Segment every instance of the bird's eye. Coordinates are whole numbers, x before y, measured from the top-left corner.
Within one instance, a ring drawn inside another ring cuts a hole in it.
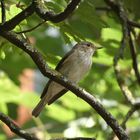
[[[87,46],[90,47],[90,44],[88,42]]]

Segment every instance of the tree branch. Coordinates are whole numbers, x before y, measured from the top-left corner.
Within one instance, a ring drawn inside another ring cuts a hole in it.
[[[96,98],[84,90],[80,88],[76,85],[67,79],[59,73],[54,70],[49,69],[45,61],[40,53],[37,49],[32,47],[28,44],[27,44],[25,40],[19,39],[12,33],[10,32],[0,32],[0,35],[6,39],[10,42],[17,46],[19,48],[26,52],[27,54],[31,56],[31,57],[38,67],[40,71],[41,71],[44,76],[46,76],[52,80],[60,84],[66,88],[70,90],[76,95],[81,98],[88,103],[91,107],[95,109],[98,113],[106,122],[112,129],[116,135],[117,135],[120,140],[128,140],[129,138],[125,132],[120,126],[118,123],[110,113],[106,111],[102,105],[100,104]]]
[[[73,0],[69,3],[64,11],[58,14],[57,14],[50,12],[46,11],[46,9],[44,9],[40,6],[41,4],[40,0],[33,0],[33,2],[29,5],[31,6],[29,6],[17,15],[8,21],[6,22],[2,25],[0,25],[0,30],[7,31],[9,31],[15,28],[16,26],[17,25],[22,21],[26,19],[26,18],[30,16],[36,11],[36,12],[39,16],[40,17],[46,21],[51,21],[55,23],[60,22],[64,20],[75,10],[77,6],[80,2],[82,0]]]
[[[121,125],[125,130],[126,128],[126,124],[129,119],[134,113],[136,111],[140,109],[140,102],[136,102],[136,103],[132,105],[132,106],[126,115],[126,116],[123,121]]]
[[[128,31],[127,32],[125,36],[125,38],[126,40],[128,36],[129,42],[130,50],[133,63],[133,68],[135,72],[136,77],[139,84],[140,84],[140,74],[138,68],[137,60],[136,55],[137,57],[135,47],[133,43],[132,36],[131,38],[132,24],[134,27],[134,22],[130,21],[127,16],[127,14],[126,14],[124,9],[120,3],[116,3],[112,0],[103,0],[105,1],[107,5],[109,5],[112,10],[113,12],[114,10],[114,12],[120,20],[122,24],[122,28],[126,28],[124,29]],[[137,25],[138,27],[138,24],[135,23],[135,27]]]
[[[15,124],[13,120],[4,114],[0,112],[0,120],[6,124],[10,129],[10,130],[19,136],[26,139],[27,140],[39,140],[39,139],[26,132],[20,128]]]
[[[130,51],[132,59],[132,63],[138,83],[140,84],[140,74],[138,69],[137,56],[133,40],[132,39],[131,32],[133,32],[133,27],[135,27],[140,28],[140,24],[137,23],[130,20],[129,19],[127,16],[123,7],[120,3],[118,3],[113,0],[104,0],[106,3],[112,10],[117,16],[120,20],[122,26],[123,32],[123,36],[121,44],[121,46],[118,53],[114,58],[114,69],[118,83],[122,92],[124,95],[126,99],[131,105],[132,106],[130,110],[128,112],[123,122],[122,121],[122,125],[124,128],[126,123],[136,110],[140,109],[140,104],[136,103],[136,102],[131,92],[128,88],[124,83],[124,81],[120,76],[120,70],[118,66],[118,62],[120,58],[123,58],[124,50],[125,45],[127,40],[129,41]]]
[[[127,102],[131,104],[131,105],[133,104],[135,100],[131,92],[125,84],[124,80],[123,80],[121,76],[120,78],[120,69],[118,65],[118,61],[121,59],[123,59],[124,51],[126,45],[128,33],[129,32],[128,28],[127,19],[126,15],[121,5],[118,5],[112,2],[113,1],[105,0],[108,5],[109,3],[109,5],[119,17],[121,21],[123,35],[120,47],[118,53],[115,55],[114,60],[114,69],[117,81],[120,88]],[[115,8],[115,9],[112,8],[116,7]]]
[[[136,49],[134,45],[134,43],[132,39],[131,33],[130,30],[128,34],[129,38],[130,52],[131,52],[132,62],[135,73],[138,83],[140,84],[140,73],[139,72],[137,58]]]
[[[128,24],[134,27],[140,28],[140,23],[137,23],[131,20],[128,20]]]
[[[35,10],[39,17],[47,21],[51,21],[55,23],[56,23],[60,22],[64,20],[75,10],[77,6],[80,2],[82,0],[71,0],[71,1],[67,6],[64,11],[58,14],[53,13],[52,11],[50,12],[46,11],[46,9],[41,5],[43,5],[41,1],[42,0],[33,0],[33,4],[34,3],[36,8],[35,9]]]
[[[121,125],[125,130],[126,128],[126,122],[128,121],[135,111],[136,111],[134,106],[133,105],[126,115]]]
[[[20,22],[24,20],[28,17],[32,15],[34,13],[34,9],[35,9],[33,4],[30,5],[30,6],[25,9],[21,12],[11,19],[7,21],[2,25],[0,25],[0,30],[8,31],[14,29]]]
[[[120,69],[118,65],[118,61],[122,58],[123,58],[124,50],[126,44],[126,40],[127,32],[126,28],[121,27],[123,28],[123,37],[122,39],[120,48],[117,54],[115,55],[114,60],[114,69],[117,81],[120,88],[127,102],[131,104],[132,105],[135,101],[135,100],[132,93],[131,92],[125,84],[124,80],[123,80],[121,76],[120,78]]]
[[[1,11],[2,17],[1,15],[2,19],[1,22],[2,20],[2,24],[4,24],[6,20],[6,13],[5,8],[5,4],[4,0],[1,0]]]

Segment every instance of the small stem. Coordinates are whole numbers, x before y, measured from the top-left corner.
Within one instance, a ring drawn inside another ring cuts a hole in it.
[[[1,8],[2,20],[2,24],[4,24],[6,20],[6,15],[5,4],[4,0],[1,0]]]
[[[30,32],[41,26],[42,24],[46,22],[47,21],[44,21],[40,23],[34,27],[30,29],[18,32],[14,32],[17,34],[25,33]]]
[[[139,84],[140,84],[140,73],[139,72],[137,59],[136,48],[135,48],[133,40],[132,41],[131,31],[129,30],[128,34],[129,38],[129,42],[130,50],[133,64],[132,62],[133,66],[133,68],[135,72],[136,77]]]

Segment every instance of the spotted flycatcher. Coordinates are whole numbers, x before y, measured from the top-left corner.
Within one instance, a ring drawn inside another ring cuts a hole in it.
[[[58,71],[70,80],[75,83],[78,83],[83,76],[90,70],[92,63],[92,57],[97,48],[91,43],[89,42],[80,42],[73,47],[71,51],[66,54],[58,64],[56,67],[57,72]],[[32,113],[35,117],[37,117],[45,106],[46,104],[50,105],[52,103],[61,96],[69,90],[67,89],[61,85],[51,80],[50,79],[43,91],[40,102],[38,104],[34,109]]]

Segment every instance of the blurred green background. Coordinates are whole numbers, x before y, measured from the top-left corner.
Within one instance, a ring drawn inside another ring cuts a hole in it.
[[[127,103],[122,93],[121,92],[116,79],[113,66],[113,58],[119,49],[122,36],[122,32],[120,23],[116,16],[111,12],[107,11],[97,10],[97,7],[107,7],[103,0],[83,0],[73,14],[64,21],[57,24],[47,22],[35,30],[31,32],[24,34],[30,41],[44,56],[50,67],[54,68],[64,54],[69,51],[76,42],[83,40],[90,41],[99,46],[104,47],[93,56],[93,63],[92,68],[86,77],[80,81],[79,85],[95,96],[100,99],[104,107],[116,118],[119,123],[121,123],[130,107]],[[21,124],[21,127],[31,133],[35,133],[42,139],[65,137],[76,137],[80,136],[93,137],[102,140],[106,139],[110,136],[111,130],[104,121],[92,108],[79,98],[72,93],[68,92],[53,104],[45,109],[38,118],[31,117],[31,111],[38,102],[39,100],[39,95],[42,91],[48,79],[43,77],[37,70],[37,68],[29,56],[2,38],[0,38],[0,111],[8,115],[17,121],[19,116],[18,110],[19,106],[24,106],[29,112],[29,117],[25,123]],[[138,84],[132,67],[132,63],[129,46],[126,46],[124,52],[124,59],[119,61],[121,75],[126,84],[133,93],[134,98],[138,98],[140,94],[140,88]],[[30,1],[22,0],[12,0],[10,1],[5,1],[6,5],[6,15],[8,20],[20,12],[22,8],[24,8],[30,4]],[[132,140],[138,140],[140,137],[140,121],[139,114],[137,111],[127,123],[127,129]],[[129,17],[138,22],[140,18],[139,6],[140,2],[139,0],[123,0],[123,6],[127,9]],[[69,0],[46,0],[45,4],[48,9],[58,13],[64,10]],[[34,14],[15,28],[15,32],[28,29],[33,27],[42,21],[38,16]],[[139,29],[135,29],[137,38],[137,40],[134,40],[137,48],[138,63],[140,59],[139,50]],[[0,140],[6,140],[7,138],[5,131],[3,127],[3,123],[0,122]],[[21,77],[23,76],[26,80],[25,84],[29,86],[28,82],[31,80],[31,89],[24,89]],[[24,72],[28,69],[31,73],[31,79],[28,80]],[[26,111],[23,115],[27,116]],[[38,76],[38,80],[34,79]]]

